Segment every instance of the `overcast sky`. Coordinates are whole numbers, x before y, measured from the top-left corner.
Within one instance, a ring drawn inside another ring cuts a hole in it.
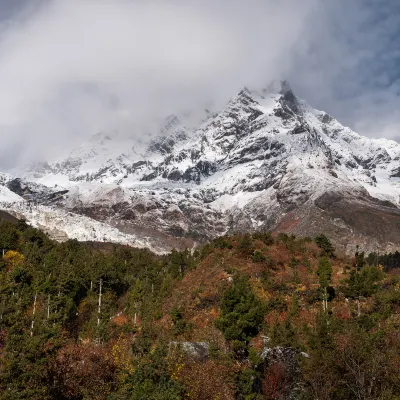
[[[116,130],[138,136],[150,122],[174,111],[201,107],[210,100],[225,102],[245,85],[256,87],[275,79],[288,79],[296,93],[315,107],[326,111],[361,134],[374,137],[400,138],[400,2],[395,0],[113,0],[0,0],[0,170],[9,170],[36,159],[51,159],[98,131]]]

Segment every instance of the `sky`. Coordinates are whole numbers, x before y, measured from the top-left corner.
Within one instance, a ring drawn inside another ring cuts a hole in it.
[[[65,154],[91,135],[101,131],[116,131],[138,137],[154,129],[164,116],[182,110],[197,110],[212,101],[216,104],[224,104],[244,86],[259,88],[274,79],[288,79],[295,93],[316,108],[327,112],[359,133],[371,137],[384,137],[400,141],[400,2],[395,0],[104,0],[0,0],[0,171],[11,171],[36,160],[52,160]]]

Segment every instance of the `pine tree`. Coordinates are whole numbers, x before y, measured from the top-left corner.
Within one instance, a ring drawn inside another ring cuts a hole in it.
[[[324,234],[320,234],[315,238],[315,242],[320,249],[322,250],[323,255],[330,257],[334,256],[335,249],[330,241]]]
[[[225,337],[239,352],[246,352],[246,347],[251,338],[255,337],[259,331],[263,320],[265,308],[263,303],[256,297],[251,288],[247,277],[241,276],[235,278],[234,285],[225,292],[221,301],[221,315],[215,322],[215,326],[222,331]]]

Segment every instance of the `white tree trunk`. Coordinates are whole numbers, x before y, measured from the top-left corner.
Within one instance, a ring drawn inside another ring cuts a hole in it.
[[[98,306],[98,316],[97,325],[99,325],[100,324],[101,310],[102,292],[102,279],[100,279],[99,293]]]
[[[37,296],[37,292],[36,291],[34,299],[34,303],[32,317],[31,328],[30,335],[33,336],[34,323],[34,319],[36,311]]]

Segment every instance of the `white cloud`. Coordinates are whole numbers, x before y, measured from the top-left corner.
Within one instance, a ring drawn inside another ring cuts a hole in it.
[[[390,95],[384,90],[359,91],[364,83],[355,77],[361,63],[370,59],[379,42],[372,34],[368,43],[363,43],[359,27],[371,15],[363,9],[362,0],[356,0],[343,16],[338,12],[345,1],[296,0],[38,0],[39,7],[31,0],[29,11],[21,10],[20,16],[7,23],[0,42],[0,134],[2,141],[0,152],[0,169],[10,169],[37,158],[51,159],[84,138],[101,130],[117,130],[131,134],[143,134],[141,127],[160,117],[180,109],[201,107],[208,100],[225,101],[246,84],[254,85],[263,84],[270,80],[288,77],[295,89],[316,107],[324,108],[339,119],[371,135],[378,130],[371,129],[372,115],[376,115],[374,122],[379,125],[387,118],[379,131],[394,137],[396,122],[392,109],[399,99],[394,90]],[[382,112],[383,107],[372,107],[385,102],[387,113]]]
[[[312,23],[296,46],[291,56],[292,67],[289,76],[294,88],[314,106],[328,112],[361,134],[373,137],[399,138],[400,134],[400,75],[398,66],[400,62],[400,50],[398,38],[400,33],[398,18],[400,11],[400,3],[396,0],[382,0],[378,2],[362,0],[336,0],[325,2],[321,1],[313,11],[311,18]]]
[[[184,107],[196,107],[211,98],[226,99],[247,82],[272,79],[284,71],[279,62],[297,39],[305,17],[314,0],[305,0],[300,7],[295,0],[239,1],[196,1],[62,0],[54,0],[45,3],[34,12],[9,24],[0,46],[0,133],[3,139],[3,150],[12,145],[20,149],[25,161],[37,156],[51,158],[49,154],[65,148],[64,144],[100,130],[116,129],[131,130],[156,118]],[[14,157],[3,158],[3,166],[22,162]]]

